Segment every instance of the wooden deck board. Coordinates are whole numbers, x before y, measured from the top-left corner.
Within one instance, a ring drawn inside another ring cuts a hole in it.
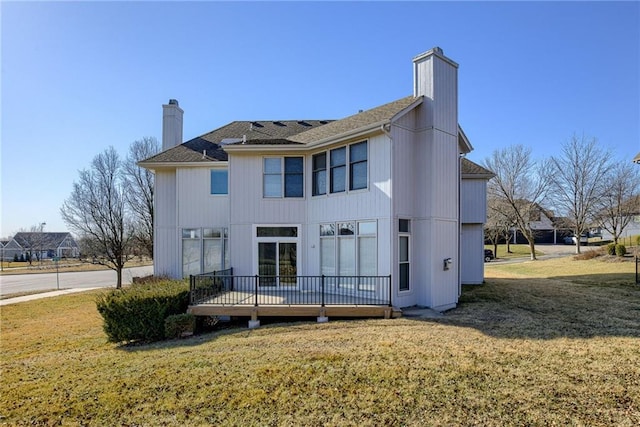
[[[258,294],[258,306],[255,306],[256,299],[254,292],[232,291],[190,306],[187,312],[202,316],[228,316],[253,317],[303,317],[321,316],[334,317],[359,317],[363,318],[374,317],[401,317],[401,310],[384,304],[377,300],[362,298],[356,300],[361,304],[353,304],[354,299],[353,295],[324,294],[325,307],[322,306],[322,295],[314,292],[262,292]]]

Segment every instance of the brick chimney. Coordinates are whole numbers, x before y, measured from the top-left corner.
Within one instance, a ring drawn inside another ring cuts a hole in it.
[[[163,105],[162,151],[163,151],[181,144],[183,135],[183,115],[184,111],[179,107],[178,101],[174,99],[170,99],[168,104]]]

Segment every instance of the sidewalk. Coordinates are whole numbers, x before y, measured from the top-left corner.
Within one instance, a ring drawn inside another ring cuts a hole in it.
[[[0,300],[0,306],[35,300],[44,298],[53,297],[74,293],[93,290],[100,289],[104,289],[106,288],[95,287],[90,288],[74,288],[34,294],[11,298],[4,299]]]

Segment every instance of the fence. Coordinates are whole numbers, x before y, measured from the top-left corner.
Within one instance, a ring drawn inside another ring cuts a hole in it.
[[[204,303],[222,305],[311,305],[384,305],[392,306],[391,295],[391,276],[247,276],[234,276],[232,269],[190,277],[190,300],[192,305]]]

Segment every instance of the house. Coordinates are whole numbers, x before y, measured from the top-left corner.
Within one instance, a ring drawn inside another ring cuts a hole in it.
[[[183,111],[175,99],[163,106],[163,151],[138,164],[155,172],[154,273],[177,278],[233,267],[233,276],[246,277],[249,284],[235,283],[250,290],[255,276],[255,289],[295,289],[304,292],[310,277],[319,278],[335,294],[383,296],[395,307],[422,306],[444,311],[456,306],[463,283],[483,283],[483,226],[486,216],[486,184],[493,174],[463,157],[473,149],[458,123],[458,64],[445,56],[439,47],[413,58],[413,94],[340,120],[237,121],[182,143]],[[382,278],[381,284],[362,284],[364,278]]]
[[[534,234],[534,242],[537,244],[563,244],[565,236],[570,236],[572,232],[569,219],[561,217],[556,217],[552,211],[548,210],[536,203],[532,203],[527,200],[522,203],[530,205],[529,220],[529,224]],[[519,229],[513,227],[511,235],[513,236],[512,244],[527,244],[527,240]]]
[[[22,255],[26,258],[29,253],[33,260],[40,259],[48,259],[56,257],[61,258],[77,258],[79,255],[79,248],[73,236],[68,232],[17,232],[4,248],[4,257],[13,259],[16,254],[18,257]]]
[[[640,164],[640,153],[639,153],[634,157],[633,162],[639,164]]]

